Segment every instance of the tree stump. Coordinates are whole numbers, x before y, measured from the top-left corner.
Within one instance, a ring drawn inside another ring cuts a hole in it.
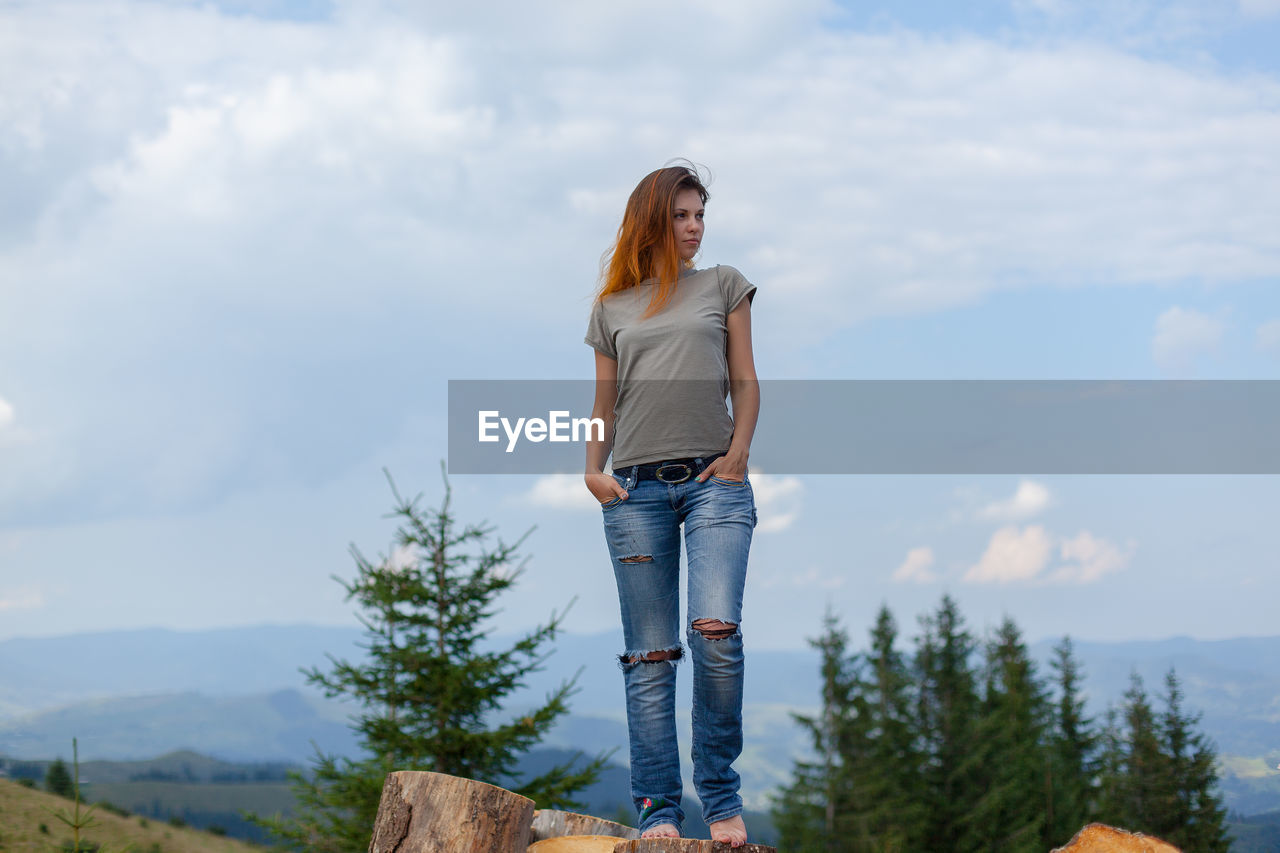
[[[527,853],[613,853],[614,847],[618,840],[617,836],[597,835],[567,835],[549,838],[534,842],[527,849]]]
[[[532,800],[498,787],[468,779],[427,771],[399,771],[388,774],[385,780],[368,853],[522,853],[528,846],[534,807]]]
[[[1051,853],[1181,853],[1178,848],[1158,838],[1129,832],[1098,823],[1090,823],[1078,832],[1066,846],[1056,849]]]
[[[530,843],[554,837],[569,836],[614,836],[626,839],[639,839],[640,830],[593,816],[551,809],[534,810]]]
[[[774,847],[749,843],[735,848],[726,843],[707,840],[676,838],[651,838],[617,842],[614,848],[614,853],[778,853]]]

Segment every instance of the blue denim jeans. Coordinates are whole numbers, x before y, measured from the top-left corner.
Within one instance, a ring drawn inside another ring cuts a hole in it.
[[[692,752],[695,787],[707,824],[741,814],[740,779],[732,764],[742,751],[743,642],[740,626],[748,553],[757,517],[750,481],[736,482],[712,477],[701,483],[692,478],[676,485],[650,479],[637,481],[634,467],[613,473],[629,496],[602,504],[605,532],[618,587],[625,647],[619,661],[624,674],[631,763],[631,792],[642,831],[665,821],[680,827],[685,816],[680,804],[683,787],[675,724],[676,663],[683,655],[679,626],[680,528],[683,523],[688,567],[687,637],[693,664]],[[727,636],[707,637],[692,624],[706,618],[733,626]],[[647,661],[641,658],[652,652],[674,652],[670,660]]]

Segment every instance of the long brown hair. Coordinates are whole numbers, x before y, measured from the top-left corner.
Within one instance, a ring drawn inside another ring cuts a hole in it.
[[[684,189],[695,189],[704,205],[710,197],[695,166],[684,160],[681,165],[669,166],[654,171],[641,180],[629,197],[617,238],[602,260],[602,286],[598,298],[634,287],[650,277],[658,281],[644,316],[649,316],[664,308],[674,291],[682,267],[693,267],[692,261],[684,261],[680,256],[674,234],[674,205],[677,194]]]

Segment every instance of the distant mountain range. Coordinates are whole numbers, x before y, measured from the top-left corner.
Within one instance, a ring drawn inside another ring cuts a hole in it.
[[[89,759],[147,759],[184,748],[231,761],[277,761],[309,764],[316,746],[328,752],[353,755],[357,744],[346,722],[354,708],[325,698],[306,686],[299,667],[329,668],[326,653],[353,659],[360,655],[360,629],[279,626],[192,632],[153,630],[0,641],[0,755],[21,759],[69,757],[71,737],[78,737],[82,756]],[[1187,708],[1204,712],[1201,728],[1215,740],[1225,764],[1224,787],[1230,806],[1248,815],[1280,806],[1280,637],[1209,641],[1180,638],[1149,642],[1103,643],[1076,642],[1092,712],[1100,715],[1108,702],[1118,702],[1135,670],[1154,697],[1162,692],[1164,674],[1172,665],[1183,684]],[[747,751],[738,764],[752,808],[765,808],[767,793],[789,779],[793,759],[806,753],[809,745],[789,714],[815,710],[819,693],[818,660],[815,651],[748,651],[745,718]],[[614,654],[623,647],[619,632],[560,636],[543,672],[535,673],[505,711],[515,715],[577,672],[579,692],[570,699],[571,713],[544,742],[546,746],[582,749],[590,753],[616,748],[615,761],[626,763],[626,744],[621,679]],[[1053,641],[1030,646],[1045,675]],[[689,707],[688,675],[681,675],[679,707]]]

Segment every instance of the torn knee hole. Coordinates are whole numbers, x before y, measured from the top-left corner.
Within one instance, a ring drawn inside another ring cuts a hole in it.
[[[652,562],[654,558],[650,555],[635,555],[631,556],[620,558],[619,562],[626,563],[639,563]]]
[[[712,640],[720,640],[732,636],[737,629],[737,625],[733,623],[727,623],[713,619],[699,619],[692,623],[693,629],[699,632],[704,638]]]
[[[643,655],[620,655],[619,658],[622,663],[653,663],[681,659],[683,649],[673,649],[649,652]]]

